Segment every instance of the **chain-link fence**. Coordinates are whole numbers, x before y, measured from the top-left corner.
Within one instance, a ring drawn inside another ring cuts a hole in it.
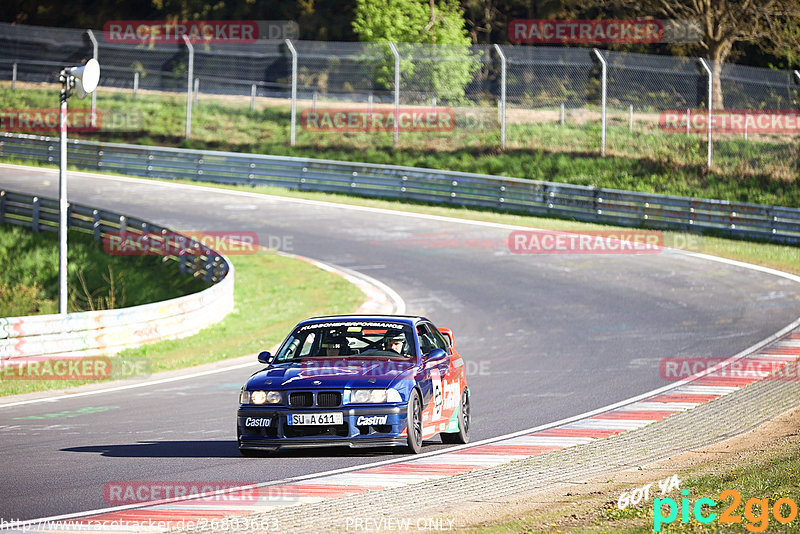
[[[191,109],[214,103],[217,117],[237,108],[259,109],[263,120],[274,123],[266,135],[288,144],[333,145],[346,139],[355,147],[376,148],[398,146],[413,149],[435,146],[453,150],[476,147],[627,156],[655,166],[664,163],[740,173],[752,178],[798,176],[800,72],[722,64],[718,66],[699,58],[657,56],[576,48],[532,46],[457,46],[412,44],[259,40],[249,44],[114,44],[101,32],[0,24],[0,79],[22,82],[57,82],[60,68],[81,63],[94,54],[93,37],[97,42],[97,58],[101,65],[100,93],[114,92],[138,99],[169,99],[187,108],[183,117],[157,115],[172,137],[199,136],[215,120],[197,113],[183,124]]]

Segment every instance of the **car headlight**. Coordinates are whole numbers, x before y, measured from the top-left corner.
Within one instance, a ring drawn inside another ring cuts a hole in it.
[[[239,399],[240,404],[249,404],[251,399],[251,392],[246,390],[242,390],[240,394],[240,401]]]
[[[265,391],[258,390],[250,392],[243,391],[240,399],[247,399],[250,403],[258,405],[267,404],[279,404],[281,401],[281,393],[278,391]],[[242,401],[243,405],[249,403]]]
[[[393,389],[358,389],[351,392],[350,403],[376,403],[397,402],[401,402],[400,393]]]

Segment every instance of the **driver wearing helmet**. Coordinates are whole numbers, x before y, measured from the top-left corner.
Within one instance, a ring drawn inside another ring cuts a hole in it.
[[[391,337],[387,337],[385,341],[385,350],[395,352],[401,355],[403,354],[403,349],[405,341],[405,336],[401,334],[396,335]]]

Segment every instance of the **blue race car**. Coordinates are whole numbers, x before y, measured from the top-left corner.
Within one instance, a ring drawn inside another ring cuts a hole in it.
[[[425,317],[375,315],[367,316],[354,315],[311,318],[299,323],[281,345],[276,354],[261,352],[257,359],[268,366],[253,374],[242,388],[237,416],[238,445],[242,454],[286,448],[330,446],[368,447],[407,446],[412,453],[420,452],[423,440],[439,434],[444,443],[467,443],[469,439],[470,417],[470,397],[463,360],[456,351],[453,333],[447,329],[438,329]]]

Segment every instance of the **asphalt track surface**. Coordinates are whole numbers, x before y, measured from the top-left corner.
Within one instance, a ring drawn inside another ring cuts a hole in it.
[[[472,440],[492,437],[573,416],[668,384],[659,375],[659,360],[677,357],[728,357],[776,332],[800,315],[800,284],[770,274],[669,251],[645,255],[522,255],[509,253],[505,243],[510,230],[389,212],[110,177],[70,173],[69,201],[136,216],[178,230],[256,232],[262,244],[282,242],[291,252],[368,274],[394,288],[405,300],[409,314],[420,314],[454,330],[458,349],[467,361],[473,408]],[[241,458],[235,444],[235,417],[238,389],[257,366],[138,389],[0,409],[0,519],[30,519],[108,507],[102,489],[113,481],[194,481],[263,482],[397,457],[392,451],[332,449],[280,453],[267,458]],[[0,167],[0,188],[56,198],[58,177],[54,172]],[[445,447],[436,440],[426,444],[425,451]]]

